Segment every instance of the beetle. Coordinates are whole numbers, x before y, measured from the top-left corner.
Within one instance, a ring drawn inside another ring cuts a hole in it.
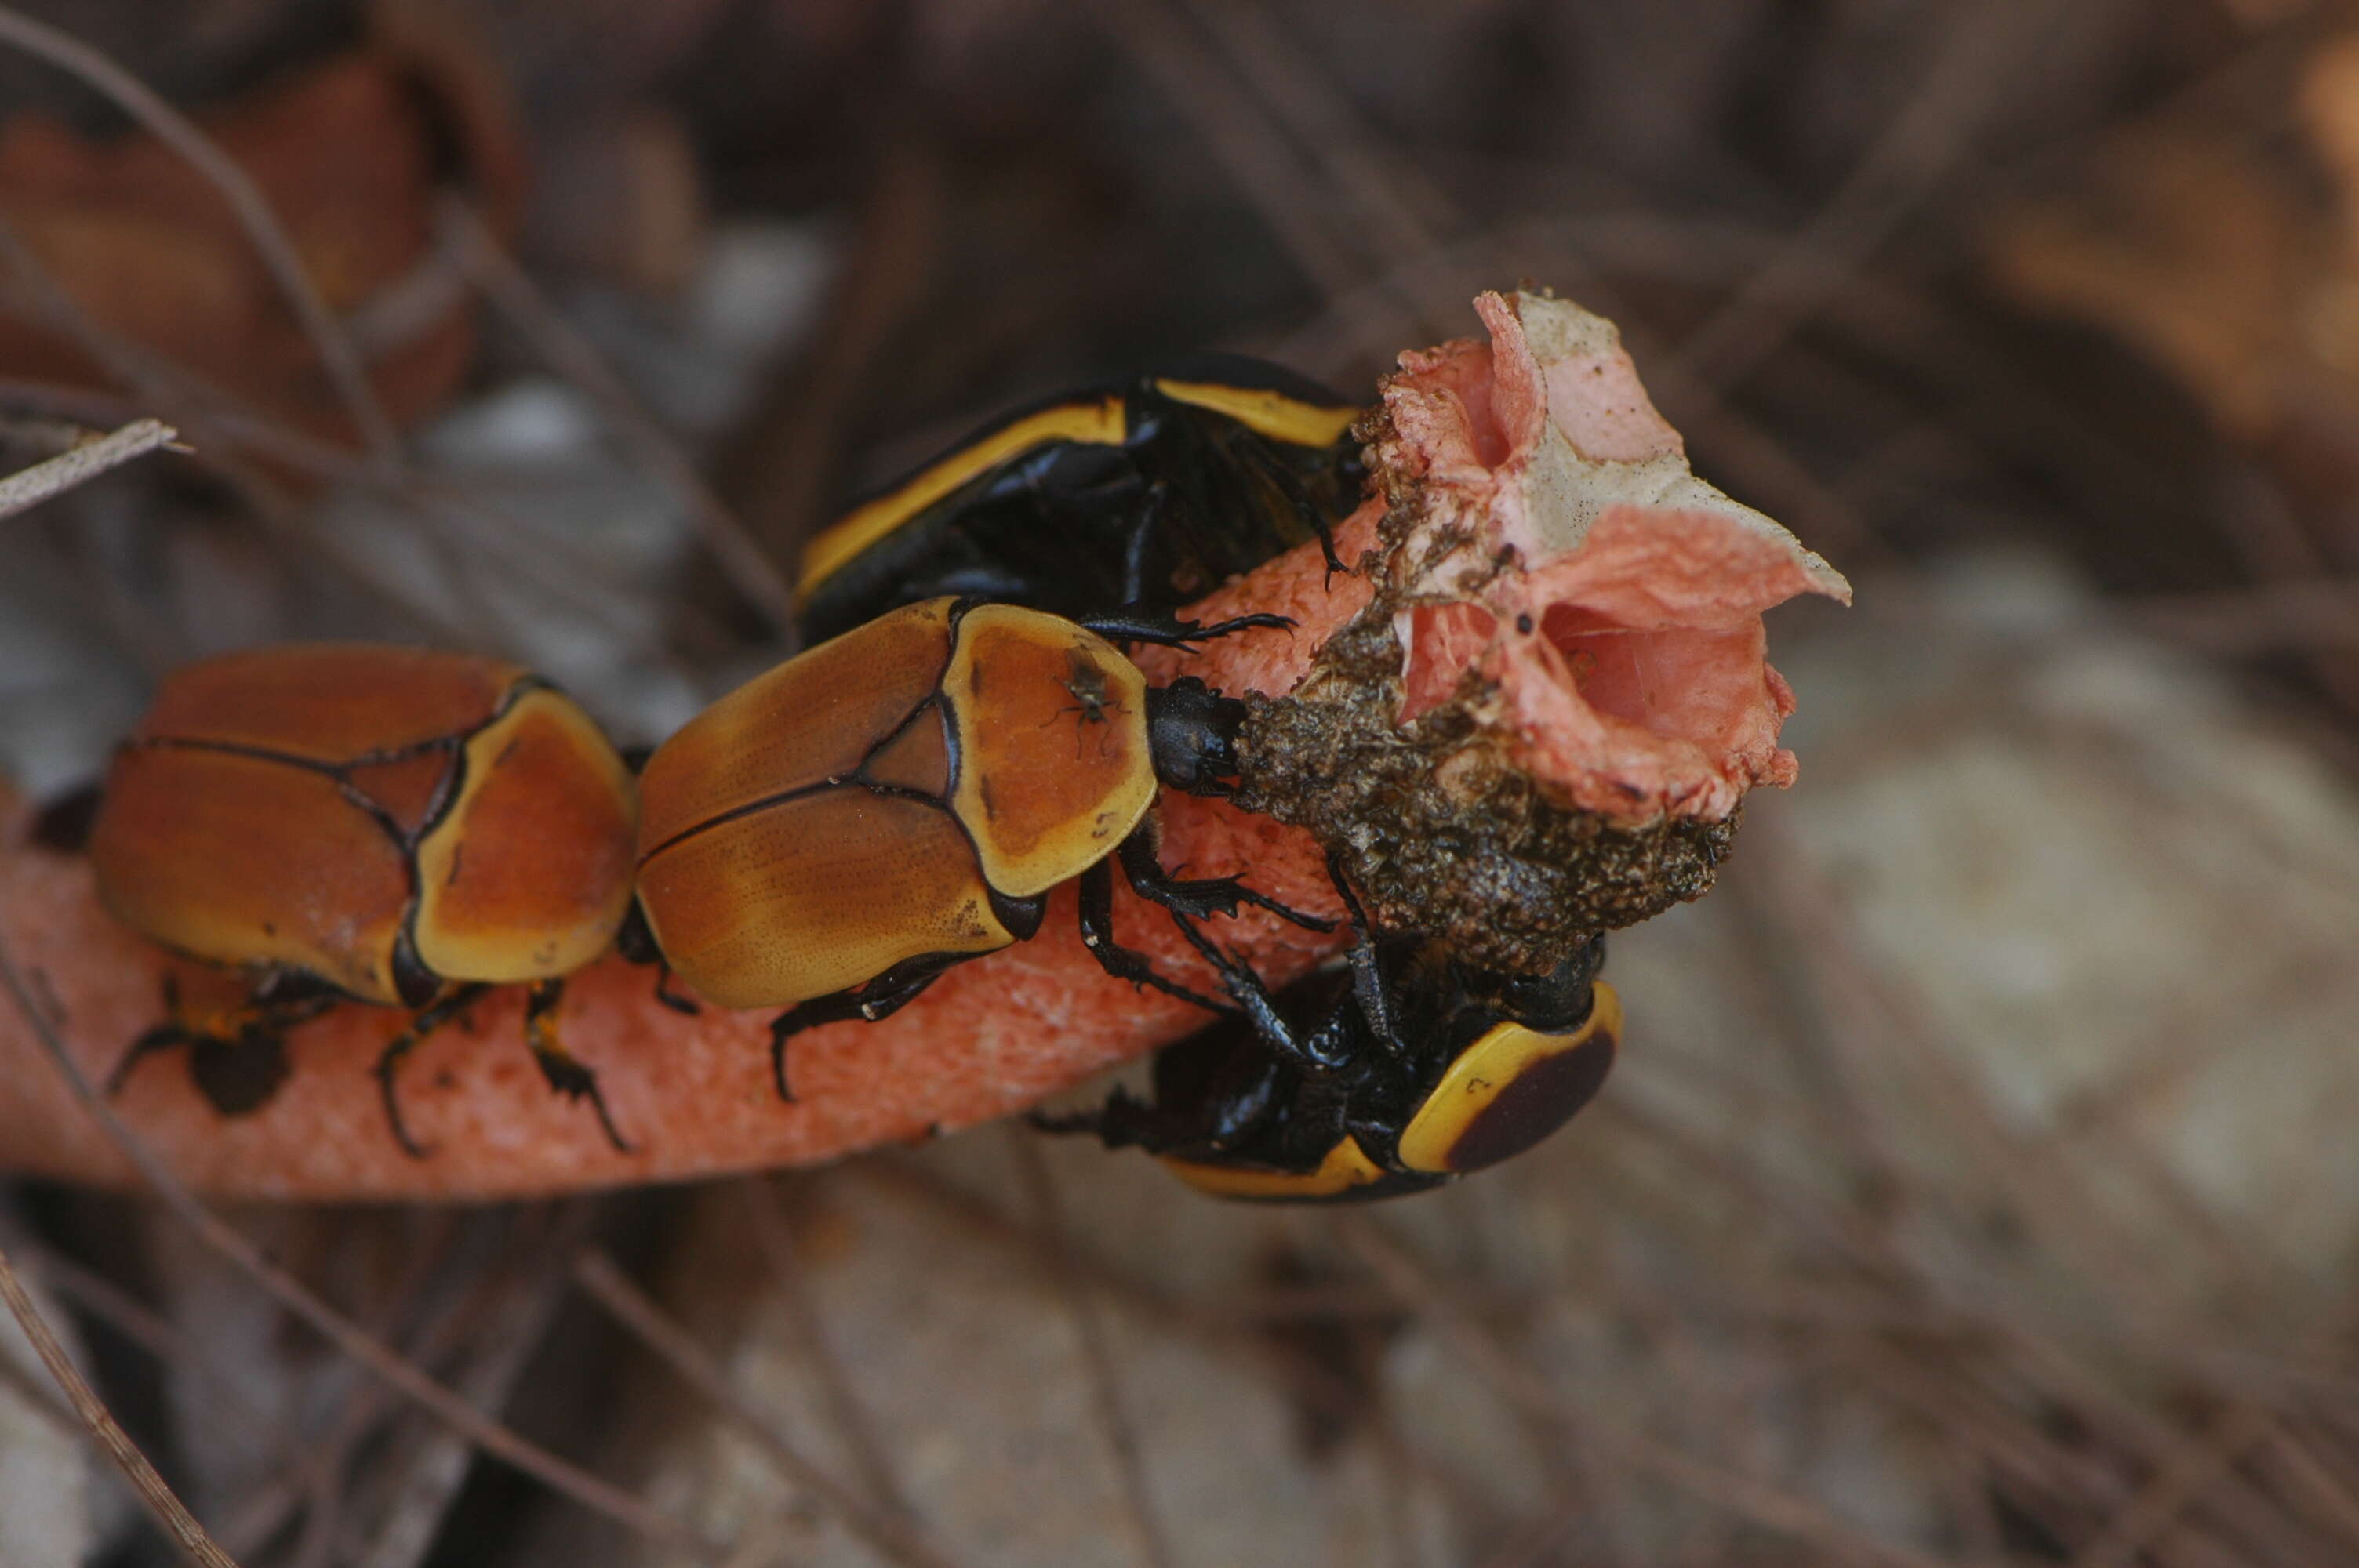
[[[1365,471],[1352,427],[1364,409],[1285,368],[1234,354],[1205,353],[1168,360],[1132,378],[1080,387],[1004,416],[851,508],[806,545],[798,584],[803,627],[813,641],[838,635],[896,607],[934,597],[965,594],[1076,617],[1105,604],[1163,610],[1183,603],[1293,546],[1316,537],[1325,546],[1330,570],[1340,570],[1329,527],[1358,503]]]
[[[1258,1202],[1360,1202],[1429,1190],[1528,1150],[1582,1109],[1603,1085],[1617,1054],[1623,1012],[1613,988],[1594,979],[1604,956],[1603,936],[1583,943],[1546,977],[1512,976],[1460,966],[1441,943],[1423,937],[1383,937],[1372,948],[1386,1000],[1375,1008],[1357,998],[1366,970],[1324,969],[1280,993],[1289,1011],[1315,1012],[1321,1021],[1287,1050],[1277,1050],[1243,1017],[1221,1021],[1155,1054],[1147,1099],[1118,1088],[1094,1111],[1031,1119],[1046,1131],[1094,1133],[1111,1149],[1135,1145],[1158,1156],[1178,1178],[1212,1195]]]
[[[775,1085],[790,1100],[785,1049],[792,1033],[832,1022],[882,1019],[914,999],[949,967],[1035,935],[1051,887],[1077,877],[1083,942],[1106,972],[1222,1012],[1229,1007],[1170,980],[1114,938],[1112,865],[1118,863],[1134,891],[1185,920],[1256,904],[1314,929],[1331,928],[1228,879],[1177,880],[1158,864],[1153,805],[1160,784],[1201,795],[1227,794],[1245,705],[1185,676],[1158,688],[1107,638],[1179,644],[1291,622],[1263,614],[1203,627],[1151,616],[1103,617],[1083,623],[1022,607],[947,596],[904,608],[807,651],[719,699],[658,748],[644,768],[636,894],[657,944],[675,971],[706,1000],[730,1008],[785,1007],[771,1026]],[[1258,990],[1250,975],[1228,981],[1233,993]]]
[[[170,950],[245,973],[244,999],[189,1000],[168,988],[167,1021],[135,1041],[109,1081],[117,1090],[147,1054],[186,1044],[199,1085],[225,1116],[256,1108],[284,1074],[284,1031],[348,1000],[411,1010],[413,1015],[374,1067],[391,1130],[408,1153],[423,1154],[401,1119],[396,1080],[401,1061],[421,1041],[496,984],[527,983],[526,1042],[554,1092],[590,1101],[610,1141],[625,1149],[590,1069],[564,1052],[556,1025],[564,977],[613,946],[630,910],[637,796],[630,770],[588,715],[544,678],[512,664],[468,654],[363,643],[290,643],[202,660],[173,674],[111,762],[88,844],[101,901],[119,921]]]

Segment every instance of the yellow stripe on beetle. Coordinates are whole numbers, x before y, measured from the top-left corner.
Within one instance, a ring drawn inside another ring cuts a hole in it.
[[[1349,1135],[1339,1141],[1317,1169],[1308,1172],[1292,1172],[1165,1157],[1163,1163],[1180,1179],[1207,1195],[1235,1199],[1296,1201],[1333,1197],[1383,1179],[1385,1173]]]
[[[1159,378],[1153,383],[1156,390],[1173,400],[1221,414],[1268,438],[1299,447],[1319,449],[1337,443],[1364,411],[1354,406],[1323,406],[1306,403],[1274,390],[1243,387],[1218,383],[1190,382]]]
[[[1462,1173],[1497,1162],[1535,1145],[1585,1104],[1612,1065],[1622,1030],[1624,1013],[1613,988],[1599,981],[1591,1014],[1577,1031],[1554,1036],[1506,1022],[1496,1025],[1457,1056],[1402,1132],[1397,1146],[1398,1161],[1410,1170],[1439,1174]]]
[[[1110,394],[1089,401],[1062,404],[1017,419],[946,455],[890,492],[860,505],[810,540],[803,552],[797,594],[806,600],[821,585],[849,562],[903,525],[908,520],[989,470],[1031,449],[1059,441],[1119,446],[1127,434],[1124,399]]]

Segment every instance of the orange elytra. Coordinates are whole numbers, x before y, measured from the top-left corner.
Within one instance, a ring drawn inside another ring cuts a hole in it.
[[[513,665],[476,656],[379,644],[283,644],[218,656],[175,672],[112,762],[89,847],[101,898],[117,919],[168,948],[247,975],[244,1007],[192,1009],[168,996],[170,1020],[137,1041],[114,1075],[117,1085],[145,1054],[173,1044],[190,1045],[200,1085],[226,1114],[255,1108],[284,1073],[283,1030],[345,999],[414,1010],[411,1025],[388,1044],[376,1067],[395,1133],[413,1153],[394,1095],[395,1068],[409,1048],[494,984],[529,983],[528,1044],[555,1090],[590,1098],[618,1145],[591,1073],[561,1050],[553,1026],[562,978],[611,948],[629,911],[637,800],[630,771],[589,716],[544,679]]]
[[[1049,889],[1079,877],[1083,940],[1107,972],[1225,1011],[1227,1008],[1170,981],[1113,939],[1111,861],[1118,861],[1135,891],[1184,917],[1232,913],[1244,902],[1293,914],[1231,879],[1176,881],[1158,862],[1150,812],[1159,783],[1202,795],[1226,794],[1244,707],[1188,676],[1157,688],[1106,636],[1178,645],[1256,626],[1291,624],[1266,615],[1203,627],[1146,616],[1076,622],[1017,606],[941,598],[900,609],[811,649],[723,697],[659,748],[643,769],[638,897],[658,946],[677,973],[707,1000],[734,1008],[786,1006],[772,1032],[777,1086],[788,1098],[783,1051],[791,1033],[831,1022],[881,1019],[908,1002],[950,966],[1030,937],[1039,929]]]

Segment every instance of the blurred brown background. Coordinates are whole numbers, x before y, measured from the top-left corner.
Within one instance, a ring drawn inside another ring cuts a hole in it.
[[[161,670],[216,648],[291,635],[408,637],[516,654],[554,673],[629,741],[651,741],[786,645],[777,574],[831,510],[1005,405],[1167,350],[1217,344],[1270,355],[1364,398],[1396,351],[1473,331],[1472,294],[1529,277],[1614,318],[1701,474],[1789,524],[1859,584],[1856,611],[1799,605],[1772,618],[1773,658],[1799,692],[1798,789],[1755,802],[1722,891],[1614,942],[1631,1041],[1602,1102],[1540,1152],[1456,1190],[1369,1212],[1235,1210],[1185,1195],[1146,1162],[998,1130],[777,1179],[520,1208],[234,1214],[273,1260],[480,1414],[429,1411],[289,1318],[236,1260],[147,1201],[0,1185],[0,1238],[134,1436],[242,1563],[633,1563],[2328,1564],[2359,1561],[2359,1375],[2353,1301],[2359,1076],[2359,12],[2300,0],[1356,3],[750,0],[69,3],[0,11],[0,460],[14,470],[83,427],[160,414],[195,443],[0,524],[0,767],[38,796],[89,776]],[[0,1563],[171,1561],[31,1364],[0,1352]],[[295,309],[267,250],[105,61],[188,114],[276,214],[315,318]]]

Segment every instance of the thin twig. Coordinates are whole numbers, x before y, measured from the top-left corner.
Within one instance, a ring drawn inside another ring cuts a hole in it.
[[[588,1247],[576,1256],[571,1274],[582,1289],[736,1424],[767,1454],[783,1476],[823,1498],[851,1529],[895,1561],[931,1568],[948,1568],[952,1561],[905,1523],[875,1506],[799,1452],[732,1387],[727,1373],[689,1332],[627,1278],[603,1250]]]
[[[95,1091],[5,946],[0,942],[0,980],[77,1099],[169,1209],[208,1246],[257,1282],[266,1293],[366,1369],[465,1435],[484,1451],[530,1475],[560,1494],[649,1538],[675,1544],[718,1560],[726,1546],[495,1422],[371,1336],[270,1260],[254,1242],[210,1211]]]
[[[0,1252],[0,1293],[38,1356],[67,1397],[80,1419],[183,1554],[204,1568],[238,1568],[189,1511],[121,1427],[81,1375],[35,1306],[4,1252]],[[12,990],[16,985],[14,969],[5,970]]]
[[[358,351],[314,287],[288,233],[252,178],[207,135],[149,88],[99,50],[57,28],[0,5],[0,38],[71,74],[99,92],[186,159],[222,192],[304,329],[368,449],[381,464],[393,469],[404,464],[396,432],[366,376]]]
[[[148,452],[178,442],[178,432],[156,418],[144,418],[117,429],[106,436],[0,479],[0,518],[11,516]]]

